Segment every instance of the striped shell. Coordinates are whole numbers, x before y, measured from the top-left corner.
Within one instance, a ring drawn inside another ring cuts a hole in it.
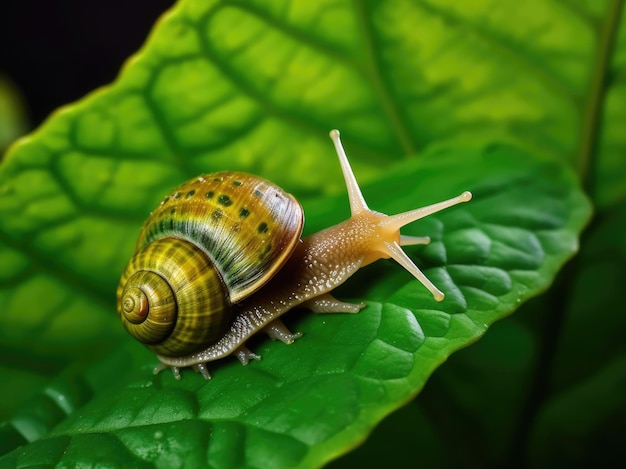
[[[304,219],[303,210],[295,198],[268,181],[245,173],[221,172],[198,177],[180,186],[165,198],[145,223],[137,241],[136,252],[123,273],[117,293],[118,312],[126,329],[134,336],[158,354],[166,356],[186,355],[215,342],[221,337],[233,319],[231,304],[239,302],[262,287],[275,274],[291,255],[300,238]]]

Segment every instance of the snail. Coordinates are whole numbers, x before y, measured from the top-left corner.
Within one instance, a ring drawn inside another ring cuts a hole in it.
[[[233,355],[244,365],[261,358],[246,347],[246,340],[260,331],[289,345],[302,334],[290,332],[279,317],[298,305],[318,313],[356,313],[366,306],[336,300],[329,292],[343,283],[360,268],[382,258],[393,258],[426,287],[437,301],[443,300],[444,294],[424,275],[400,246],[429,243],[429,237],[400,236],[400,228],[423,217],[471,199],[472,195],[467,191],[449,200],[391,216],[369,210],[345,154],[337,129],[329,132],[340,161],[348,192],[351,217],[342,223],[301,239],[304,220],[303,208],[294,197],[263,178],[239,172],[218,172],[201,176],[184,183],[164,198],[142,227],[136,246],[136,251],[122,275],[117,292],[117,311],[127,331],[156,354],[161,363],[154,373],[170,367],[176,379],[180,379],[180,368],[192,366],[206,378],[211,379],[206,363]]]

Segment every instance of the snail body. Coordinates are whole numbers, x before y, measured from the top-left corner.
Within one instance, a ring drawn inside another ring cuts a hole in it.
[[[243,173],[223,172],[201,176],[182,185],[165,198],[144,224],[136,246],[136,252],[123,273],[117,292],[117,309],[126,330],[156,353],[161,363],[155,373],[170,366],[176,378],[180,380],[180,368],[193,366],[209,380],[206,363],[234,354],[243,364],[260,357],[249,350],[244,343],[260,330],[285,343],[291,343],[302,334],[289,332],[279,317],[297,305],[319,313],[341,312],[356,313],[366,305],[345,303],[329,294],[362,267],[382,258],[393,258],[412,274],[441,302],[444,295],[425,276],[402,250],[402,245],[427,244],[430,238],[400,236],[401,226],[471,198],[470,192],[437,204],[391,216],[370,210],[364,200],[341,144],[338,131],[334,130],[330,134],[338,154],[348,191],[352,216],[344,222],[301,239],[304,216],[301,206],[293,197],[264,179]]]

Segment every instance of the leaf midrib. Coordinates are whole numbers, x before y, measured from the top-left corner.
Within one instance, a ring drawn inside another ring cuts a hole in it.
[[[603,120],[603,114],[610,70],[610,63],[612,58],[622,14],[624,0],[612,0],[607,9],[605,16],[605,20],[601,26],[597,39],[596,58],[593,67],[585,105],[582,112],[578,162],[578,173],[585,189],[594,199],[595,191],[595,181],[599,163],[598,151],[600,132]]]

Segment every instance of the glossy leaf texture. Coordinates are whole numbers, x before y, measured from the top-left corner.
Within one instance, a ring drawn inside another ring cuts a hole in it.
[[[623,334],[626,318],[622,313],[623,281],[626,276],[626,208],[622,205],[598,217],[599,222],[589,227],[579,255],[573,263],[581,265],[571,282],[572,293],[563,297],[563,291],[558,289],[566,310],[561,318],[551,294],[536,298],[524,304],[512,317],[494,324],[479,342],[453,355],[446,364],[435,371],[417,399],[382,422],[362,447],[328,466],[334,468],[387,464],[401,466],[419,454],[421,463],[434,467],[475,467],[486,462],[488,467],[506,467],[526,461],[522,467],[587,467],[599,464],[611,467],[624,452],[621,437],[626,431],[626,401],[622,398],[626,367]],[[540,375],[540,392],[534,391],[536,375]]]
[[[72,390],[65,400],[70,401],[90,397],[86,405],[71,412],[41,440],[7,455],[8,462],[74,465],[93,457],[89,448],[96,444],[104,454],[113,453],[125,464],[144,462],[166,464],[171,457],[188,465],[315,467],[360,441],[383,416],[416,394],[436,367],[452,352],[480,337],[491,323],[516,308],[522,301],[546,288],[558,268],[577,248],[577,234],[588,217],[589,208],[573,177],[557,163],[540,161],[505,145],[478,150],[443,149],[430,155],[426,163],[413,162],[366,189],[373,206],[390,213],[409,207],[414,200],[433,201],[471,187],[475,197],[473,202],[420,222],[412,231],[432,237],[430,246],[412,250],[430,277],[448,294],[443,303],[436,303],[418,282],[391,263],[364,269],[339,291],[341,297],[369,304],[359,315],[316,315],[293,312],[288,318],[289,324],[306,335],[291,346],[259,340],[252,346],[264,359],[244,368],[232,359],[212,366],[214,379],[208,382],[188,369],[179,383],[168,372],[152,378],[148,365],[156,363],[139,344],[128,345],[104,363],[116,360],[116,366],[98,365],[76,384],[64,380],[47,388],[46,396],[63,396],[66,389],[80,389],[78,398]],[[338,203],[346,204],[344,195],[312,204],[310,211],[315,221],[335,217]],[[12,420],[22,432],[36,432],[39,422],[33,415],[32,405]],[[39,453],[48,455],[42,459],[30,459]]]
[[[86,449],[102,444],[123,461],[220,461],[225,467],[256,462],[315,465],[345,451],[364,438],[378,420],[417,393],[433,369],[453,351],[475,340],[488,325],[547,287],[559,266],[572,254],[589,209],[572,176],[552,160],[585,167],[598,151],[596,202],[604,206],[624,196],[623,136],[619,122],[624,110],[623,46],[603,65],[599,60],[607,10],[605,2],[527,1],[515,5],[490,2],[316,2],[312,4],[183,0],[160,20],[143,50],[130,60],[114,84],[53,115],[38,131],[12,148],[0,170],[0,302],[3,306],[0,356],[10,399],[0,409],[13,418],[0,429],[6,449],[50,434],[46,439],[10,454],[7,460],[89,461]],[[467,189],[475,191],[475,201],[415,226],[413,234],[430,234],[435,240],[428,248],[410,250],[449,297],[437,305],[400,268],[387,262],[363,271],[339,292],[342,297],[367,301],[369,308],[360,315],[323,317],[294,313],[293,325],[307,335],[287,352],[281,344],[256,343],[265,361],[243,369],[235,363],[220,365],[208,385],[189,372],[179,384],[166,375],[151,379],[152,356],[128,340],[115,318],[113,292],[143,219],[170,188],[199,173],[225,168],[262,174],[300,197],[307,211],[307,233],[339,220],[347,213],[338,166],[326,133],[332,127],[339,127],[358,178],[367,182],[372,208],[393,212],[436,201]],[[588,147],[599,128],[588,117],[599,95],[607,96],[599,147],[591,152]],[[290,382],[294,406],[281,405],[274,391],[282,388]],[[15,403],[34,393],[32,411],[12,413]],[[226,382],[234,383],[240,394],[207,404],[215,393],[227,394]],[[279,456],[258,441],[289,445],[291,451]],[[238,421],[233,416],[250,414],[254,405],[258,420]],[[218,437],[207,454],[207,428]],[[328,416],[336,400],[345,411]],[[502,140],[525,150],[493,144]],[[299,388],[285,376],[300,376]],[[328,388],[346,391],[326,396]],[[228,460],[233,451],[245,459]],[[347,381],[334,383],[338,372]],[[623,30],[616,41],[624,46]]]

